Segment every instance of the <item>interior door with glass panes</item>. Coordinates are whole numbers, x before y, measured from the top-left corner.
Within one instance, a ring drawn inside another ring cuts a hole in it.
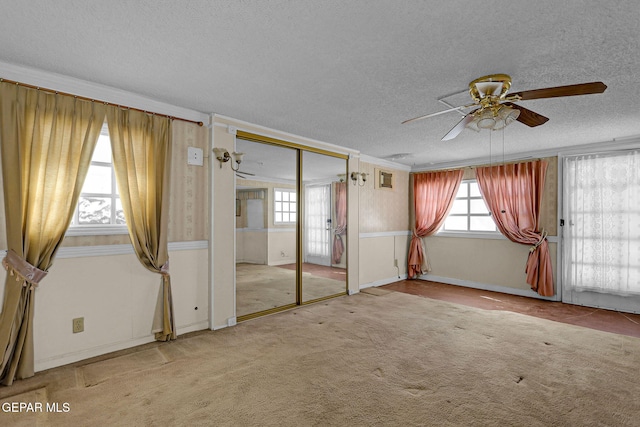
[[[640,149],[607,153],[599,153],[565,157],[563,161],[562,222],[562,300],[569,303],[636,313],[640,312]]]
[[[331,186],[327,184],[325,185],[310,185],[305,187],[305,227],[304,242],[305,252],[304,261],[308,263],[327,266],[331,266],[331,243],[330,239],[332,232],[331,203]]]

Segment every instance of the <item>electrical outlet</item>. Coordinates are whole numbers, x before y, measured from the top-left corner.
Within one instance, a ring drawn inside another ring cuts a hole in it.
[[[84,317],[79,317],[81,318],[76,318],[72,320],[72,327],[73,333],[77,333],[85,331],[84,330]]]

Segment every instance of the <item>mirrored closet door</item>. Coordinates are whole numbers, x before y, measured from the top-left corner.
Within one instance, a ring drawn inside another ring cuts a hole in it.
[[[294,305],[297,301],[296,263],[297,259],[297,153],[294,149],[238,139],[236,143],[236,151],[245,153],[243,160],[236,174],[236,318],[256,313]]]
[[[311,152],[298,145],[238,132],[235,151],[245,153],[236,176],[236,318],[240,321],[338,295],[344,295],[347,290],[347,251],[346,238],[347,216],[347,162],[345,156],[322,152]]]
[[[303,228],[302,296],[302,301],[306,302],[346,292],[346,249],[347,204],[346,160],[314,152],[302,152],[303,212]]]

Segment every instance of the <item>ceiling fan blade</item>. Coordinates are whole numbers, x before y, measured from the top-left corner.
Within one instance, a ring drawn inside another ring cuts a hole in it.
[[[517,97],[521,100],[529,100],[536,99],[581,95],[604,93],[607,87],[603,82],[592,82],[590,83],[577,84],[571,85],[554,87],[532,90],[513,93],[509,95],[509,98],[513,97]]]
[[[416,121],[432,117],[453,111],[469,108],[476,105],[476,103],[471,104],[452,108],[438,112],[425,115],[417,117],[407,120],[404,121],[400,124],[405,124]]]
[[[520,114],[516,120],[530,127],[535,127],[544,124],[550,119],[533,111],[520,106],[509,102],[503,103],[503,104],[520,111]]]
[[[447,141],[453,139],[462,132],[467,125],[474,119],[473,112],[471,112],[468,114],[459,121],[457,125],[452,128],[446,135],[442,137],[441,141]],[[474,110],[474,112],[476,111],[478,110]]]

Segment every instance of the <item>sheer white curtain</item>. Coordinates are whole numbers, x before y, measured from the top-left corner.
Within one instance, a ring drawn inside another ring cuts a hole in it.
[[[640,294],[640,150],[613,153],[585,155],[565,158],[563,166],[564,176],[563,207],[565,225],[564,229],[563,264],[564,287],[574,291],[588,291],[622,295]]]

